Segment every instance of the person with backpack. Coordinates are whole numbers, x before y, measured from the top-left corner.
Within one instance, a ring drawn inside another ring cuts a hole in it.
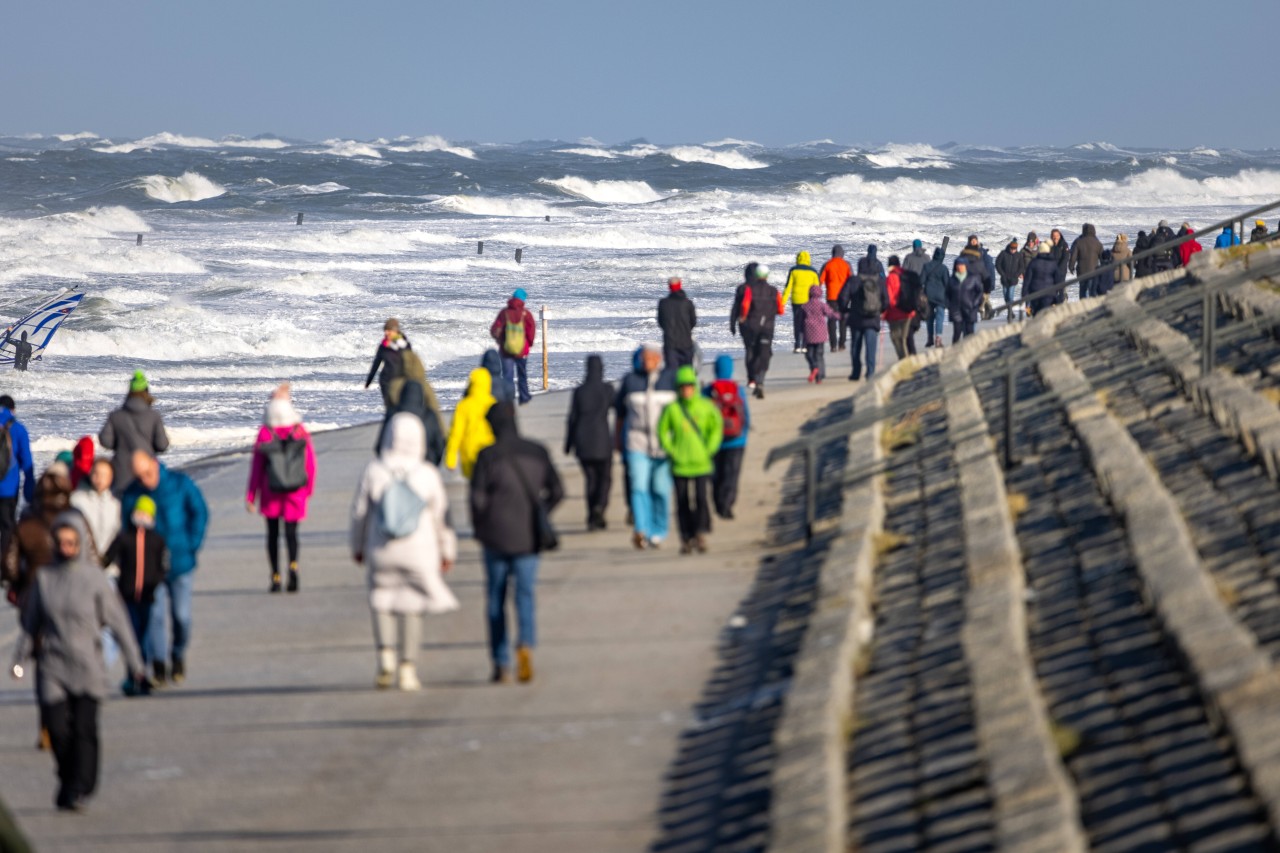
[[[34,500],[36,483],[28,429],[15,417],[16,404],[12,396],[0,394],[0,553],[2,553],[16,531],[19,499],[24,498],[29,504]]]
[[[445,454],[446,442],[443,420],[434,394],[423,390],[430,387],[415,380],[407,380],[403,386],[398,399],[392,409],[386,412],[374,448],[375,455],[379,452],[391,419],[397,414],[407,412],[419,418],[423,423],[425,433],[426,453],[425,460],[439,467]],[[500,371],[497,378],[501,383],[502,377]]]
[[[721,446],[715,455],[712,485],[713,502],[716,514],[723,519],[730,520],[734,519],[733,508],[737,499],[738,486],[750,423],[750,412],[742,387],[733,379],[734,363],[730,355],[722,354],[715,361],[715,380],[704,389],[704,393],[719,410],[723,425]]]
[[[366,390],[377,376],[385,408],[389,409],[394,403],[392,388],[392,381],[405,375],[404,353],[412,350],[410,342],[402,333],[400,322],[397,318],[389,318],[384,325],[384,337],[376,352],[364,386]]]
[[[921,274],[921,286],[928,305],[928,321],[926,329],[926,347],[943,347],[942,335],[946,316],[947,298],[947,288],[952,274],[946,268],[943,249],[939,247],[934,250],[931,260],[925,266]]]
[[[857,381],[863,377],[863,356],[865,351],[866,379],[870,379],[875,371],[882,314],[889,303],[883,266],[876,257],[877,247],[873,244],[868,246],[867,255],[858,261],[857,279],[844,289],[848,298],[844,307],[850,332],[850,346],[852,370],[848,380]]]
[[[846,283],[852,275],[852,269],[845,259],[843,246],[837,244],[832,247],[831,258],[823,266],[819,276],[821,283],[826,287],[826,303],[835,314],[834,318],[828,320],[828,338],[832,352],[844,351],[847,341],[847,330],[843,313],[839,312],[840,298]]]
[[[752,279],[746,283],[740,300],[735,302],[734,310],[744,342],[745,352],[745,365],[749,387],[757,399],[764,399],[764,382],[770,366],[772,354],[772,345],[777,317],[783,315],[784,303],[777,289],[768,282],[770,271],[766,265],[748,265],[747,275]]]
[[[680,366],[694,363],[694,352],[693,329],[697,326],[696,308],[684,290],[682,279],[677,276],[668,279],[668,295],[659,300],[657,312],[657,322],[663,333],[663,344],[664,358],[667,368],[673,370]]]
[[[471,371],[465,395],[456,405],[446,445],[445,457],[447,467],[456,470],[460,467],[464,477],[470,480],[475,462],[481,450],[493,443],[494,438],[485,415],[496,402],[491,393],[491,381],[489,372],[481,367]]]
[[[588,356],[584,381],[573,391],[566,429],[564,448],[565,454],[576,453],[583,472],[588,530],[603,530],[607,528],[605,516],[608,507],[613,457],[613,440],[609,422],[609,415],[614,399],[614,387],[603,378],[603,359],[595,354]]]
[[[503,374],[507,381],[516,380],[517,399],[521,406],[531,401],[527,375],[527,357],[535,339],[537,324],[531,312],[526,309],[527,293],[523,288],[516,288],[504,309],[500,311],[490,327],[490,335],[496,342],[502,358]]]
[[[397,686],[402,691],[416,691],[422,687],[416,669],[422,637],[422,614],[440,614],[458,610],[459,602],[443,580],[457,558],[457,539],[448,522],[448,497],[438,468],[424,461],[426,437],[421,419],[407,413],[398,413],[390,420],[378,457],[370,461],[363,471],[352,503],[350,525],[350,549],[354,563],[366,566],[377,662],[375,685],[379,690]]]
[[[891,342],[899,359],[903,359],[909,354],[914,354],[914,343],[910,333],[911,323],[915,315],[917,296],[903,274],[899,258],[895,255],[888,259],[889,272],[884,283],[888,300],[882,316],[889,325]]]
[[[496,402],[503,402],[516,403],[516,395],[514,383],[507,379],[503,372],[502,356],[497,349],[491,348],[483,353],[480,365],[491,373],[492,381],[492,393]]]
[[[1250,243],[1266,241],[1269,235],[1268,229],[1265,220],[1258,219],[1250,233]]]
[[[811,289],[810,298],[806,303],[795,310],[804,317],[804,340],[806,351],[806,359],[810,369],[808,382],[817,383],[825,379],[825,351],[828,341],[829,321],[840,316],[823,300],[822,286],[816,285]]]
[[[299,551],[298,526],[306,517],[309,500],[314,490],[316,474],[316,459],[312,440],[290,398],[280,394],[267,403],[252,455],[245,501],[249,512],[257,511],[266,521],[266,546],[271,574],[270,593],[279,593],[282,587],[279,560],[279,542],[282,525],[287,550],[288,564],[287,591],[295,594],[299,588]]]
[[[164,580],[167,573],[168,555],[164,538],[155,530],[157,507],[150,497],[142,496],[136,502],[129,522],[106,546],[104,562],[120,566],[116,584],[129,617],[135,640],[142,656],[142,673],[144,677],[147,664],[147,631],[157,588]],[[122,687],[127,696],[147,692],[150,685],[148,681],[136,682],[130,677]]]
[[[134,452],[141,450],[155,456],[169,449],[169,440],[162,416],[153,408],[154,400],[149,390],[149,383],[143,371],[136,370],[130,382],[129,390],[123,405],[111,413],[99,434],[99,443],[105,449],[114,451],[113,462],[114,470],[113,491],[120,496],[133,481],[132,460]]]
[[[784,304],[790,301],[793,311],[794,353],[800,354],[806,351],[804,343],[804,320],[803,313],[800,309],[808,300],[814,286],[822,284],[818,272],[812,267],[810,254],[806,251],[799,251],[796,256],[796,262],[789,270],[782,297]]]
[[[697,374],[691,366],[684,366],[676,374],[678,398],[664,408],[658,426],[659,440],[671,463],[677,501],[677,516],[682,545],[680,554],[703,553],[707,550],[706,536],[711,530],[709,491],[714,470],[714,460],[723,439],[723,422],[718,406],[699,394]]]
[[[541,552],[554,549],[558,544],[548,516],[564,497],[564,488],[544,445],[519,436],[514,406],[500,404],[491,408],[487,417],[496,440],[479,454],[470,487],[470,508],[475,537],[482,546],[485,571],[488,630],[493,683],[503,683],[509,679],[510,659],[506,612],[507,590],[513,586],[518,625],[516,649],[516,676],[524,684],[534,679],[533,652],[537,642],[536,613],[536,584]]]

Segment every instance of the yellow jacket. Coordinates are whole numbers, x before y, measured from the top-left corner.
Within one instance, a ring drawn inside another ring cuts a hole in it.
[[[494,443],[494,437],[486,416],[495,400],[491,393],[492,377],[486,368],[477,368],[471,372],[466,396],[459,401],[455,409],[446,447],[446,463],[449,468],[456,469],[461,458],[462,473],[469,479],[475,462],[480,451]]]
[[[784,303],[789,302],[794,306],[799,306],[808,302],[811,288],[821,283],[819,274],[811,265],[810,253],[801,250],[796,257],[796,264],[789,271],[782,298]]]

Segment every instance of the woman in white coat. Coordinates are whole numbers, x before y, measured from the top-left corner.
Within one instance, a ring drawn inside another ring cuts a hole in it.
[[[396,682],[401,690],[419,690],[416,662],[421,641],[423,613],[444,613],[458,609],[458,602],[443,580],[456,558],[457,538],[447,522],[447,497],[440,474],[434,466],[425,461],[425,433],[421,419],[402,412],[390,418],[378,458],[370,462],[363,473],[352,507],[350,541],[354,562],[367,564],[369,596],[378,658],[377,688],[386,689]]]

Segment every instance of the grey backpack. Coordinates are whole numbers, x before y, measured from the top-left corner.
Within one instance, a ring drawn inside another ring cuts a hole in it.
[[[408,482],[408,476],[393,476],[393,480],[383,494],[378,506],[377,521],[379,529],[387,539],[399,539],[411,535],[417,530],[421,514],[427,505],[426,501],[411,488]]]

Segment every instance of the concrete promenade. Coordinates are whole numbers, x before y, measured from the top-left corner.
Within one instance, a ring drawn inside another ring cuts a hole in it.
[[[823,406],[850,395],[847,354],[829,355],[829,382],[808,386],[802,357],[778,350],[766,401],[752,401],[753,423],[736,522],[716,522],[709,555],[681,558],[670,544],[658,553],[633,551],[624,519],[620,468],[616,468],[608,532],[586,534],[579,468],[560,452],[568,395],[541,395],[521,411],[521,431],[548,443],[569,493],[556,515],[564,547],[544,560],[540,579],[537,677],[532,685],[489,685],[479,550],[466,529],[464,484],[452,477],[449,489],[462,539],[460,562],[448,579],[463,604],[459,613],[428,619],[419,667],[425,690],[416,695],[373,690],[374,656],[363,569],[351,564],[346,545],[349,501],[375,439],[372,427],[317,435],[320,484],[302,530],[302,593],[269,596],[261,520],[243,509],[247,453],[200,464],[194,470],[212,508],[210,532],[196,583],[194,630],[187,683],[147,699],[113,698],[102,711],[103,765],[100,791],[87,815],[60,815],[52,809],[54,782],[51,756],[35,751],[36,714],[29,681],[0,683],[0,794],[38,850],[243,850],[640,851],[655,845],[663,832],[659,810],[681,735],[717,661],[717,640],[770,553],[767,522],[779,505],[785,464],[765,473],[761,464],[769,448],[789,441]],[[882,364],[895,361],[886,340]]]

